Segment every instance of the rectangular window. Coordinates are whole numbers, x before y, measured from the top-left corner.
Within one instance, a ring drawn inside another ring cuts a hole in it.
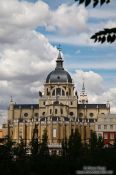
[[[104,135],[104,139],[108,139],[108,134],[106,132]]]
[[[61,114],[63,114],[63,109],[61,109]]]
[[[56,138],[56,128],[53,128],[53,138]]]
[[[101,129],[101,125],[98,125],[98,129],[100,130]]]
[[[107,129],[107,125],[104,125],[104,129],[106,130]]]
[[[50,114],[52,114],[52,109],[50,109]]]
[[[110,129],[113,129],[113,125],[110,125]]]
[[[55,114],[57,114],[57,109],[55,109]]]
[[[110,139],[114,139],[114,133],[110,133]]]

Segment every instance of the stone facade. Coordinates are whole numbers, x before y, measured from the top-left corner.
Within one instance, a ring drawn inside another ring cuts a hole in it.
[[[95,121],[95,130],[98,138],[99,137],[101,136],[103,138],[104,142],[105,145],[108,146],[113,145],[115,141],[116,137],[116,114],[112,114],[104,115],[102,114],[98,116],[98,119],[96,123]]]
[[[36,125],[36,127],[38,132],[37,135],[39,141],[41,142],[42,137],[44,129],[47,129],[48,140],[48,144],[50,148],[61,148],[61,142],[63,138],[68,138],[72,131],[78,129],[80,133],[83,142],[88,142],[90,137],[90,132],[95,129],[95,121],[97,121],[99,114],[110,114],[110,106],[106,104],[89,104],[88,101],[87,94],[85,93],[84,84],[79,99],[73,83],[72,79],[69,73],[64,70],[63,65],[63,61],[60,52],[56,61],[56,66],[55,70],[50,73],[47,77],[44,86],[44,93],[39,92],[39,104],[18,104],[14,103],[12,99],[11,99],[8,110],[8,122],[3,125],[3,130],[5,135],[9,135],[14,141],[19,142],[21,137],[26,142],[24,143],[29,144],[33,136],[33,132]]]

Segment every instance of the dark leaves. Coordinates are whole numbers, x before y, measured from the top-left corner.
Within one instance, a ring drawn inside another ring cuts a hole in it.
[[[98,5],[99,1],[100,0],[94,0],[93,7],[96,7]]]
[[[100,31],[96,33],[92,36],[91,35],[91,39],[95,40],[93,41],[95,42],[99,42],[104,43],[106,41],[109,43],[114,43],[112,42],[116,41],[116,28],[112,28],[110,29],[105,29],[102,31]]]
[[[101,42],[102,43],[104,43],[106,41],[106,37],[104,36],[103,35]]]
[[[91,2],[91,0],[86,0],[85,2],[85,6],[88,6]]]
[[[106,0],[106,3],[110,3],[110,0]]]
[[[93,2],[93,6],[94,8],[99,4],[102,6],[105,2],[106,4],[110,3],[110,0],[91,0],[93,1],[90,0],[75,0],[76,3],[78,1],[80,5],[81,4],[84,3],[86,8],[86,6],[87,6],[92,2]]]
[[[102,5],[106,2],[104,1],[108,2],[105,0],[101,0],[100,6],[101,5]]]
[[[112,42],[116,41],[116,28],[111,28],[113,29],[105,29],[102,31],[100,31],[96,33],[92,36],[91,35],[91,39],[93,39],[95,43],[96,42],[105,43],[103,42],[114,43]],[[82,2],[85,6],[86,7],[91,3],[93,3],[93,8],[94,8],[99,4],[101,6],[106,3],[106,4],[110,3],[111,0],[75,0],[76,3],[78,1],[79,4],[82,4]]]
[[[81,4],[86,0],[80,0],[79,3],[80,4]]]

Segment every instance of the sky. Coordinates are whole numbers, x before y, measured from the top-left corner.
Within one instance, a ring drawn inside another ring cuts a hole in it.
[[[0,0],[0,127],[7,118],[7,110],[11,95],[15,103],[38,103],[38,92],[39,90],[43,91],[43,83],[44,83],[48,73],[55,68],[55,63],[58,53],[57,47],[60,43],[62,50],[62,54],[64,61],[64,67],[71,75],[75,84],[75,90],[78,90],[78,96],[82,88],[83,78],[85,82],[86,91],[88,95],[89,103],[105,103],[109,100],[111,107],[111,113],[116,113],[116,43],[110,44],[106,43],[102,44],[93,42],[90,38],[94,33],[105,28],[116,27],[116,1],[112,0],[110,4],[104,4],[101,8],[99,5],[93,9],[91,5],[85,9],[84,5],[79,5],[72,0],[42,0],[44,1],[36,0]]]

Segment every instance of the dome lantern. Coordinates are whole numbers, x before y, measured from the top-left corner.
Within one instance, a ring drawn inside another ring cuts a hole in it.
[[[48,74],[47,78],[46,79],[46,83],[72,83],[72,79],[70,75],[67,71],[64,70],[63,65],[63,60],[61,54],[61,49],[58,48],[59,51],[58,56],[56,62],[56,66],[55,70],[54,70]]]

